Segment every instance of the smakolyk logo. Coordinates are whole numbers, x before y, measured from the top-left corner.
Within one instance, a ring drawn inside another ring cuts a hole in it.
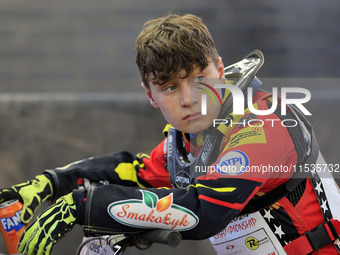
[[[142,200],[136,199],[131,199],[114,202],[109,205],[107,209],[110,216],[117,221],[122,224],[133,227],[146,228],[155,228],[179,230],[183,231],[191,229],[197,225],[199,221],[198,217],[191,211],[177,204],[173,203],[173,193],[160,199],[158,197],[155,193],[145,190],[140,190],[142,194]]]

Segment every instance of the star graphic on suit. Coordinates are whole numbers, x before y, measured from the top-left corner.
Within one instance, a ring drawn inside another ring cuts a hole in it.
[[[321,187],[321,180],[320,182],[316,182],[316,185],[315,190],[319,191],[318,192],[318,195],[320,195],[323,191]]]
[[[271,215],[270,210],[270,209],[266,210],[263,211],[265,211],[265,215],[263,217],[269,220],[267,221],[270,222],[270,219],[274,219],[275,218]]]
[[[322,201],[321,209],[322,208],[323,209],[323,213],[325,213],[328,209],[327,204],[327,200],[323,201],[325,200],[321,199]]]
[[[280,239],[282,239],[282,235],[286,234],[282,231],[281,226],[280,224],[278,227],[275,225],[274,224],[275,230],[275,232],[274,233],[278,235]]]

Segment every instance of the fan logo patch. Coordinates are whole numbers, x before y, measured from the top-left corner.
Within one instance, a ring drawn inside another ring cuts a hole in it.
[[[198,217],[191,211],[183,207],[173,203],[173,193],[171,193],[167,196],[160,199],[158,197],[155,193],[145,190],[140,190],[142,194],[142,200],[136,199],[131,199],[119,201],[110,204],[107,209],[110,216],[117,221],[122,224],[133,227],[148,228],[153,228],[170,229],[182,231],[194,228],[199,223]]]

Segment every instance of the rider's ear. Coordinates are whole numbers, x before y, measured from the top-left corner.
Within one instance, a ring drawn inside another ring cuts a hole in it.
[[[141,85],[144,89],[147,96],[149,100],[151,105],[156,108],[160,108],[159,107],[157,103],[153,97],[151,90],[142,82]]]
[[[224,78],[224,65],[221,57],[218,57],[218,62],[217,69],[219,74],[219,78],[222,79]]]

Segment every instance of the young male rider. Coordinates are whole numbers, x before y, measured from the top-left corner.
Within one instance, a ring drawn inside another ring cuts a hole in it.
[[[316,251],[316,254],[337,254],[333,242],[338,238],[340,231],[338,222],[332,217],[322,184],[316,174],[300,179],[294,178],[294,169],[308,162],[316,162],[319,153],[309,125],[296,108],[288,107],[286,116],[278,110],[268,115],[253,114],[246,105],[244,115],[232,114],[230,93],[224,88],[215,88],[210,82],[233,84],[244,90],[252,86],[254,93],[252,106],[259,110],[269,110],[277,98],[258,89],[259,83],[255,76],[263,61],[261,52],[255,51],[243,60],[225,69],[208,30],[200,18],[190,14],[182,16],[170,15],[147,22],[136,41],[137,62],[142,78],[142,85],[152,106],[160,109],[169,124],[163,132],[168,136],[148,155],[123,152],[91,158],[76,162],[64,167],[46,171],[32,180],[0,191],[1,201],[18,197],[24,205],[21,217],[24,222],[30,221],[39,205],[45,201],[57,201],[47,209],[27,228],[20,241],[18,251],[27,254],[50,254],[53,245],[71,230],[74,224],[82,224],[86,236],[135,233],[147,229],[171,229],[180,231],[184,239],[201,239],[210,238],[218,255],[236,251],[246,255],[251,249],[253,254],[306,254]],[[245,170],[261,166],[274,166],[289,170],[256,175]],[[212,94],[206,101],[207,114],[203,114],[200,90]],[[95,183],[85,190],[79,188],[85,179]],[[283,120],[290,121],[299,125],[272,125]],[[215,126],[214,120],[222,118],[226,120]],[[266,119],[273,119],[271,123],[266,125]],[[335,187],[331,192],[339,194]],[[207,165],[211,171],[204,171]],[[109,184],[101,185],[102,180]]]

